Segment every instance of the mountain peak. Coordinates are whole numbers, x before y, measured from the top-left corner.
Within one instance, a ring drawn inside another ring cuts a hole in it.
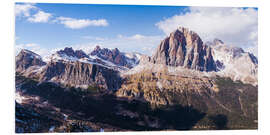
[[[183,33],[188,33],[193,32],[188,29],[190,28],[182,27],[180,25],[180,28],[179,26],[177,30]]]
[[[71,56],[75,53],[72,47],[66,47],[62,50],[57,51],[58,54],[68,54],[66,55]]]
[[[101,48],[100,46],[96,46],[94,50],[90,53],[91,56],[95,56],[99,57],[99,58],[113,63],[117,65],[124,66],[130,68],[134,66],[137,61],[138,60],[133,58],[131,59],[125,56],[125,54],[120,52],[118,48],[111,49],[105,48]]]
[[[101,50],[101,47],[98,45],[97,44],[94,50]]]
[[[35,53],[31,51],[26,49],[21,49],[20,53],[21,52],[31,53]]]
[[[66,47],[65,46],[64,51],[74,51],[72,47]]]
[[[18,55],[16,57],[16,71],[23,71],[27,69],[32,66],[42,66],[46,64],[47,63],[43,62],[41,56],[31,51],[26,49],[22,49]]]
[[[18,55],[24,53],[30,55],[39,59],[41,59],[41,56],[31,51],[26,49],[22,49]]]
[[[66,55],[70,57],[82,58],[87,57],[88,59],[88,55],[85,54],[87,53],[83,52],[85,51],[79,50],[74,51],[72,47],[66,47],[62,50],[57,51],[57,54],[62,55]]]
[[[220,46],[220,47],[225,45],[223,41],[217,38],[213,39],[213,41],[208,41],[204,43],[209,46],[214,47]]]
[[[179,32],[180,32],[184,34],[185,35],[191,35],[198,36],[198,34],[197,33],[193,31],[188,28],[184,27],[178,27],[178,29],[177,29],[172,33]]]
[[[188,29],[183,27],[179,27],[178,29],[171,33],[169,37],[165,38],[159,45],[157,50],[152,57],[151,62],[159,64],[163,64],[173,66],[181,66],[186,68],[198,70],[203,71],[214,71],[216,70],[215,65],[215,63],[212,57],[211,48],[210,48],[206,45],[204,45],[202,40],[201,39],[198,35],[198,34]]]
[[[216,38],[213,40],[213,44],[216,45],[221,45],[225,43],[221,40]]]
[[[111,51],[115,54],[119,54],[120,52],[118,48],[115,48]]]

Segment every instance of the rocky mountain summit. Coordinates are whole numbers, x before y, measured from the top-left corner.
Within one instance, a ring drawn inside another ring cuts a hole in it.
[[[71,57],[75,57],[80,59],[81,58],[89,58],[88,54],[87,56],[86,53],[81,50],[75,50],[75,51],[70,47],[71,48],[67,47],[65,48],[63,49],[65,50],[60,50],[56,52],[58,54],[62,56],[65,55]]]
[[[42,66],[46,64],[47,63],[43,62],[41,56],[31,51],[24,49],[22,49],[20,53],[16,56],[16,72],[21,72],[27,69],[32,66]]]
[[[130,54],[126,54],[119,51],[118,48],[112,49],[113,50],[106,48],[101,48],[100,46],[96,46],[94,50],[90,53],[90,56],[95,56],[104,60],[110,61],[111,62],[117,65],[122,66],[129,68],[131,68],[135,65],[138,64],[138,60],[137,55],[130,57]]]
[[[169,35],[169,37],[167,37],[161,42],[151,60],[154,63],[161,64],[165,64],[171,66],[181,66],[185,68],[193,69],[201,71],[215,71],[216,69],[215,60],[214,62],[212,54],[212,50],[209,46],[205,45],[196,32],[190,31],[186,28],[184,28],[180,27]]]

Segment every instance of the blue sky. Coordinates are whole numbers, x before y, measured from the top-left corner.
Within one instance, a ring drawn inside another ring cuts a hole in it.
[[[248,49],[252,49],[257,46],[257,21],[256,19],[257,9],[251,8],[204,8],[196,7],[162,6],[148,6],[114,5],[69,4],[42,4],[16,3],[15,8],[15,17],[16,49],[26,48],[36,52],[42,55],[47,55],[52,52],[63,47],[70,46],[76,49],[82,49],[87,52],[91,50],[95,45],[99,45],[103,47],[114,48],[116,47],[123,51],[132,52],[139,52],[150,55],[163,38],[178,27],[181,26],[187,27],[199,33],[203,40],[211,40],[214,38],[220,38],[229,44],[243,47]],[[240,18],[244,22],[238,22]],[[215,23],[221,25],[216,27]],[[231,31],[227,28],[232,27]],[[244,32],[248,34],[240,34]],[[256,20],[249,20],[253,18]],[[232,24],[236,26],[231,26]]]

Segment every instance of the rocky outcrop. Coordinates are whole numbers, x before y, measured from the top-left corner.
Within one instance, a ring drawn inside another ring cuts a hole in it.
[[[90,57],[81,50],[78,50],[74,51],[72,47],[68,48],[70,47],[66,47],[65,49],[64,47],[64,50],[57,51],[56,53],[60,55],[65,55],[71,57],[80,58],[78,59],[82,58],[86,58]]]
[[[185,28],[179,27],[181,28],[179,28],[173,32],[161,42],[153,56],[151,62],[159,64],[163,64],[171,66],[181,66],[186,68],[198,70],[203,71],[214,71],[216,70],[215,63],[212,56],[212,49],[206,45],[203,44],[203,42],[200,37],[196,33]]]
[[[220,113],[225,114],[236,114],[240,116],[251,117],[257,120],[257,87],[247,84],[232,81],[230,78],[216,77],[218,78],[198,77],[187,77],[179,75],[172,75],[165,71],[163,72],[155,73],[150,71],[146,71],[131,75],[127,75],[124,80],[120,89],[116,93],[117,96],[123,98],[133,99],[150,103],[153,106],[171,106],[179,104],[185,106],[191,106],[203,112],[218,114]]]
[[[41,56],[40,56],[37,54],[31,51],[24,49],[22,49],[18,55],[17,55],[15,59],[16,59],[16,71],[18,72],[22,72],[29,68],[29,67],[34,66],[42,66],[46,64],[47,63],[43,62]]]
[[[105,67],[93,64],[83,63],[78,61],[74,62],[65,62],[53,61],[49,63],[48,63],[44,69],[40,74],[40,81],[51,81],[60,83],[68,86],[83,87],[87,88],[90,85],[105,89],[114,90],[118,89],[120,87],[121,79],[118,74],[118,72],[111,69],[109,69]]]
[[[209,78],[205,77],[200,78],[198,77],[188,77],[177,75],[171,75],[166,71],[157,72],[147,71],[125,76],[125,80],[122,84],[121,88],[117,92],[117,96],[122,97],[126,97],[135,99],[144,100],[152,104],[159,105],[171,105],[178,104],[181,99],[182,104],[187,105],[185,99],[186,99],[185,95],[188,94],[196,93],[196,94],[205,92],[210,93],[214,93],[219,91],[213,80]],[[172,96],[178,96],[182,98],[177,99]]]

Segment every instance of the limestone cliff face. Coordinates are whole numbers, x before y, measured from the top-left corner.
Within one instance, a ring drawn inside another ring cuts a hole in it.
[[[51,61],[51,62],[47,64],[43,71],[40,74],[40,81],[52,81],[71,86],[77,86],[86,87],[90,85],[94,85],[104,89],[117,90],[120,86],[121,78],[119,77],[118,72],[99,65],[85,63],[79,62],[67,62]]]
[[[124,80],[120,89],[115,93],[118,97],[138,100],[147,102],[154,106],[175,105],[180,104],[184,106],[191,106],[203,112],[215,113],[232,114],[236,114],[240,116],[251,117],[257,119],[257,92],[258,87],[252,86],[252,85],[235,82],[228,78],[216,77],[218,78],[198,77],[187,77],[179,75],[172,75],[165,71],[157,73],[149,71],[145,71],[131,75],[127,75]]]
[[[196,33],[185,28],[179,28],[173,32],[166,38],[161,42],[153,56],[151,60],[153,63],[162,64],[173,66],[181,66],[186,68],[198,70],[203,71],[214,71],[216,70],[215,63],[213,59],[211,51],[212,51],[211,48],[206,45],[203,44],[203,42],[200,37]]]
[[[209,78],[203,77],[205,78],[193,77],[188,77],[177,75],[169,75],[166,71],[158,72],[145,71],[138,73],[134,74],[125,76],[125,78],[120,89],[115,93],[120,97],[125,97],[137,99],[141,100],[142,99],[152,104],[159,105],[172,105],[181,103],[187,105],[193,101],[187,99],[187,94],[194,94],[198,96],[204,96],[204,94],[208,94],[215,93],[219,91],[213,80]]]

